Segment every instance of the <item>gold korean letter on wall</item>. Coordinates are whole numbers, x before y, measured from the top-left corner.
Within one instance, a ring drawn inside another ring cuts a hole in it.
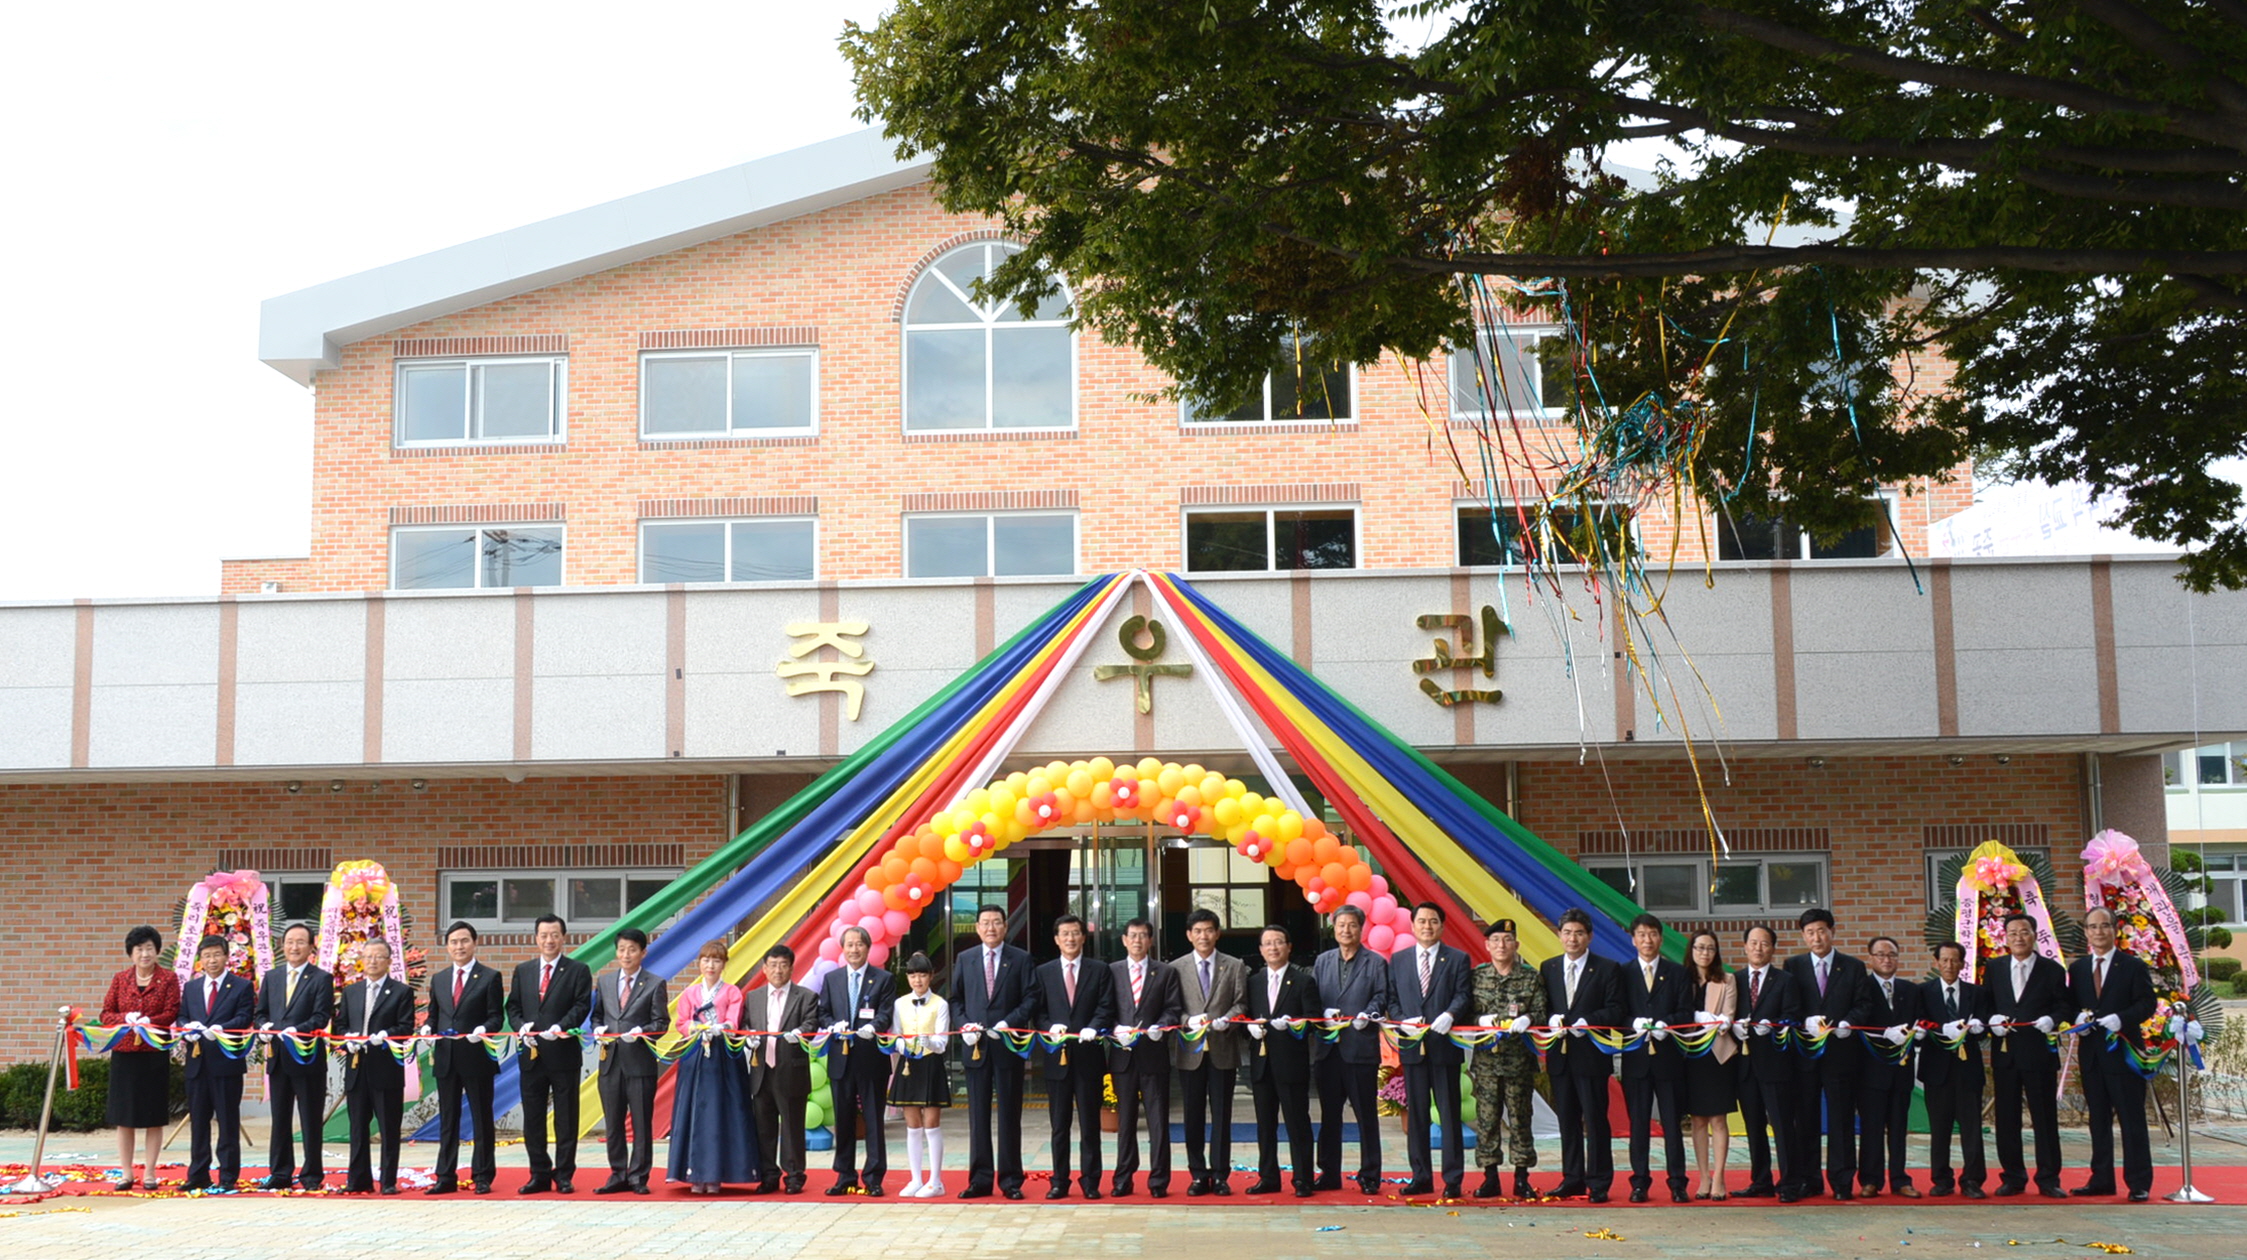
[[[861,621],[791,622],[783,628],[789,638],[799,640],[789,647],[789,659],[778,662],[774,673],[787,682],[786,693],[791,696],[820,692],[840,692],[846,697],[845,717],[852,722],[859,719],[865,685],[855,680],[870,673],[877,663],[864,657],[864,646],[855,640],[869,633],[869,624]],[[848,660],[803,660],[823,648],[830,648]]]
[[[1118,639],[1125,653],[1134,659],[1132,664],[1101,664],[1094,667],[1093,673],[1097,682],[1128,676],[1135,679],[1135,702],[1138,713],[1152,714],[1152,679],[1157,676],[1188,677],[1193,673],[1191,664],[1157,664],[1167,645],[1166,632],[1160,623],[1135,614],[1119,627]],[[1149,641],[1143,646],[1138,641],[1143,631]]]
[[[1496,642],[1501,634],[1510,634],[1510,627],[1500,620],[1493,606],[1485,605],[1481,611],[1483,643],[1481,652],[1475,652],[1475,620],[1467,615],[1429,614],[1416,617],[1416,626],[1424,631],[1451,630],[1459,642],[1455,653],[1450,639],[1439,635],[1433,639],[1433,655],[1412,661],[1413,673],[1424,676],[1438,670],[1480,668],[1485,678],[1494,678]],[[1503,694],[1501,689],[1444,690],[1431,678],[1422,677],[1418,687],[1439,705],[1449,708],[1463,702],[1500,702]]]

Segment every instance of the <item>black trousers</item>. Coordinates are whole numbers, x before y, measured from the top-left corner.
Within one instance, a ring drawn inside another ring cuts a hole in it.
[[[2114,1123],[2119,1117],[2124,1161],[2124,1188],[2131,1191],[2151,1191],[2152,1163],[2146,1116],[2146,1081],[2125,1067],[2117,1072],[2095,1061],[2081,1075],[2087,1106],[2091,1147],[2088,1185],[2111,1188],[2114,1183]]]
[[[878,1186],[886,1174],[886,1129],[885,1122],[887,1059],[869,1039],[847,1053],[849,1058],[877,1065],[871,1070],[846,1061],[842,1080],[832,1081],[831,1092],[834,1108],[834,1168],[840,1185]],[[866,1155],[862,1173],[858,1166],[858,1124],[863,1120]],[[830,1042],[829,1055],[838,1053],[835,1044]]]
[[[239,1178],[241,1160],[240,1137],[240,1107],[244,1075],[209,1073],[186,1080],[191,1130],[191,1159],[185,1183],[193,1186],[210,1182],[214,1149],[212,1139],[215,1122],[217,1140],[215,1146],[218,1185],[232,1186]]]
[[[1869,1078],[1862,1078],[1857,1107],[1861,1139],[1857,1175],[1863,1187],[1899,1189],[1913,1184],[1905,1164],[1912,1089],[1912,1079],[1900,1070],[1884,1085],[1874,1085]]]
[[[1071,1173],[1070,1143],[1073,1120],[1079,1130],[1079,1184],[1097,1189],[1104,1165],[1099,1115],[1105,1073],[1101,1065],[1102,1054],[1097,1046],[1078,1045],[1063,1077],[1046,1076],[1053,1167],[1052,1185],[1067,1188]]]
[[[2019,1071],[2011,1065],[2012,1051],[2000,1050],[1993,1074],[1995,1092],[1994,1125],[2001,1186],[2025,1186],[2030,1178],[2024,1163],[2022,1114],[2025,1106],[2034,1136],[2035,1165],[2034,1182],[2040,1188],[2060,1188],[2061,1144],[2057,1126],[2057,1088],[2055,1071]]]
[[[1987,1178],[1981,1119],[1983,1099],[1983,1076],[1978,1070],[1954,1070],[1949,1081],[1924,1089],[1930,1132],[1929,1180],[1933,1188],[1980,1187]],[[1957,1130],[1963,1160],[1955,1175],[1950,1158],[1953,1127]]]
[[[1613,1182],[1612,1135],[1609,1113],[1609,1075],[1563,1072],[1550,1078],[1562,1147],[1562,1188],[1606,1191]]]
[[[533,1180],[571,1181],[575,1174],[581,1105],[579,1076],[575,1070],[562,1075],[540,1067],[531,1067],[520,1074],[524,1138],[527,1160]],[[553,1119],[554,1141],[550,1154],[547,1139],[547,1120],[550,1101]]]
[[[1803,1189],[1814,1194],[1820,1185],[1817,1167],[1821,1142],[1824,1138],[1826,1181],[1835,1192],[1854,1189],[1856,1155],[1857,1073],[1842,1065],[1842,1056],[1855,1056],[1862,1052],[1841,1038],[1828,1041],[1825,1055],[1818,1059],[1801,1059],[1797,1064],[1795,1115],[1797,1130],[1797,1148],[1804,1158]]]
[[[346,1189],[363,1190],[370,1188],[371,1158],[370,1125],[379,1123],[381,1130],[380,1184],[386,1187],[396,1185],[403,1110],[403,1083],[397,1086],[383,1087],[364,1085],[349,1091],[346,1099],[350,1153],[346,1182]]]
[[[1432,1181],[1431,1116],[1430,1097],[1433,1092],[1435,1116],[1440,1120],[1442,1136],[1442,1172],[1446,1189],[1456,1189],[1464,1179],[1465,1163],[1460,1103],[1459,1066],[1452,1063],[1430,1063],[1424,1055],[1419,1061],[1403,1064],[1407,1097],[1407,1147],[1414,1184]]]
[[[996,1188],[1019,1190],[1024,1182],[1022,1155],[1022,1108],[1024,1089],[1024,1061],[994,1041],[978,1061],[973,1047],[966,1052],[966,1077],[969,1142],[968,1188],[985,1192]]]
[[[1377,1101],[1378,1063],[1346,1063],[1338,1052],[1319,1060],[1314,1067],[1315,1086],[1321,1107],[1317,1141],[1317,1166],[1322,1179],[1339,1179],[1342,1175],[1342,1111],[1346,1101],[1359,1133],[1358,1177],[1376,1180],[1382,1172],[1381,1127]]]
[[[1170,1071],[1166,1060],[1159,1068],[1133,1071],[1113,1079],[1118,1102],[1118,1128],[1117,1157],[1113,1175],[1118,1184],[1134,1176],[1140,1170],[1140,1111],[1144,1108],[1149,1151],[1147,1169],[1149,1189],[1167,1189],[1171,1178],[1170,1101]]]
[[[1259,1180],[1276,1186],[1279,1181],[1279,1126],[1284,1119],[1289,1139],[1291,1182],[1298,1187],[1310,1187],[1314,1181],[1314,1141],[1310,1121],[1308,1081],[1284,1082],[1267,1073],[1262,1079],[1251,1078],[1251,1090],[1258,1134]]]
[[[1667,1184],[1674,1190],[1686,1187],[1688,1166],[1684,1133],[1680,1118],[1680,1093],[1684,1082],[1647,1076],[1622,1080],[1630,1131],[1629,1136],[1630,1185],[1636,1190],[1650,1187],[1651,1120],[1657,1115],[1664,1129],[1664,1154]]]
[[[784,1173],[791,1178],[801,1178],[806,1175],[805,1133],[809,1093],[790,1090],[784,1092],[777,1086],[777,1073],[768,1073],[763,1087],[752,1095],[752,1110],[759,1140],[760,1179],[767,1182],[777,1181]]]
[[[437,1078],[440,1105],[438,1149],[432,1173],[439,1183],[449,1183],[457,1178],[458,1155],[462,1104],[465,1096],[471,1127],[471,1179],[474,1185],[489,1186],[495,1175],[494,1082],[491,1076],[453,1074]]]
[[[1776,1082],[1750,1075],[1743,1069],[1738,1081],[1738,1094],[1750,1155],[1750,1188],[1800,1191],[1806,1170],[1797,1143],[1798,1128],[1791,1113],[1797,1093],[1795,1081]],[[1754,1047],[1768,1053],[1783,1053],[1767,1038]],[[1774,1153],[1776,1157],[1776,1180],[1773,1174]]]
[[[1196,1180],[1229,1178],[1231,1171],[1230,1142],[1237,1069],[1222,1069],[1211,1066],[1206,1056],[1200,1066],[1180,1071],[1183,1132],[1190,1176]]]
[[[598,1090],[603,1109],[610,1174],[609,1184],[648,1185],[652,1163],[653,1133],[653,1105],[657,1084],[655,1077],[631,1076],[621,1072],[598,1074]],[[627,1137],[627,1120],[631,1131]]]
[[[273,1177],[296,1177],[301,1187],[316,1188],[323,1178],[322,1137],[325,1103],[326,1063],[317,1059],[318,1075],[279,1070],[269,1074],[268,1101],[273,1120],[268,1170]],[[299,1167],[289,1118],[292,1108],[304,1138],[304,1159]]]

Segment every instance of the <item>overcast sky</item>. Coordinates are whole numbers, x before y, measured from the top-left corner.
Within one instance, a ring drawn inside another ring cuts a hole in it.
[[[216,593],[220,557],[303,555],[308,545],[310,394],[256,359],[258,304],[265,298],[857,129],[849,74],[835,44],[845,18],[867,21],[887,7],[876,0],[727,0],[717,3],[499,5],[402,1],[373,8],[255,1],[218,5],[37,5],[15,10],[0,65],[0,154],[13,193],[0,202],[0,224],[14,257],[0,310],[0,354],[8,382],[0,414],[0,600]]]

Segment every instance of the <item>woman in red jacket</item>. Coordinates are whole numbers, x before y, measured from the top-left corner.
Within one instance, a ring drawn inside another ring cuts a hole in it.
[[[145,1149],[145,1175],[139,1184],[151,1191],[158,1186],[157,1162],[169,1113],[169,1053],[152,1048],[138,1037],[128,1037],[110,1055],[107,1120],[119,1129],[120,1172],[126,1189],[134,1188],[134,1138],[137,1130]],[[171,1029],[179,1016],[182,993],[176,974],[158,964],[162,938],[156,929],[146,925],[133,928],[126,937],[126,952],[133,964],[115,975],[104,998],[100,1019],[103,1026],[117,1026],[132,1017],[153,1027]]]

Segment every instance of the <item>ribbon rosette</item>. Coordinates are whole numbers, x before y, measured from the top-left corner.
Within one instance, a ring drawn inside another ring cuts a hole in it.
[[[2135,884],[2154,878],[2153,870],[2141,853],[2138,843],[2128,835],[2108,828],[2092,839],[2083,852],[2085,880],[2109,886]]]

